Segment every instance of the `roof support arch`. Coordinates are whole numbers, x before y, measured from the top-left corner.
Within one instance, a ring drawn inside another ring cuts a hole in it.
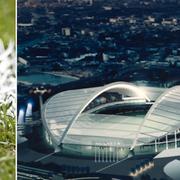
[[[104,86],[93,88],[74,90],[65,91],[57,94],[48,100],[44,106],[43,124],[52,137],[52,138],[57,146],[61,145],[64,141],[65,138],[68,133],[69,130],[72,126],[77,120],[82,113],[89,104],[100,95],[105,92],[112,91],[116,91],[126,95],[139,97],[147,101],[151,101],[150,100],[143,91],[142,89],[131,83],[123,82],[115,82],[117,83],[112,83]],[[64,125],[64,128],[59,128],[59,132],[58,130],[54,131],[56,133],[53,133],[53,128],[51,128],[51,123],[56,119],[55,123],[61,123],[61,119],[63,119],[65,115],[65,111],[67,111],[70,115],[67,119],[66,117],[67,122],[68,123]],[[68,112],[68,106],[70,106],[72,102],[71,103],[71,98],[75,100],[76,100],[77,103],[75,109]],[[62,106],[63,102],[65,107],[63,109]],[[61,107],[58,108],[58,104],[57,101]],[[56,103],[55,104],[52,102],[56,101]],[[57,110],[53,110],[53,109],[53,108]]]

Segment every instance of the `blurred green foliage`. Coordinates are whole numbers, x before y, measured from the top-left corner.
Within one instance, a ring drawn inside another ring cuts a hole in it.
[[[9,115],[8,112],[10,108],[12,105],[12,103],[4,103],[0,104],[0,130],[1,134],[0,139],[0,180],[11,180],[15,179],[15,128],[15,118],[13,115]]]
[[[15,180],[15,167],[16,169],[15,164],[15,150],[9,145],[0,145],[1,146],[3,146],[0,149],[0,179],[3,180]]]
[[[6,46],[10,40],[15,40],[15,7],[16,3],[15,0],[0,0],[0,40],[1,38]]]
[[[12,105],[12,103],[3,102],[5,103],[0,103],[0,153],[0,180],[11,180],[15,179],[15,119],[14,115],[10,114],[9,113],[10,108]],[[15,12],[15,4],[16,4],[15,0],[0,0],[0,39],[2,39],[5,46],[6,47],[11,40],[15,42]]]

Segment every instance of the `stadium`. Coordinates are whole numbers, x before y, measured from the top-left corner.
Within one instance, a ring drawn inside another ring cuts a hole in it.
[[[104,86],[82,89],[70,90],[58,93],[47,100],[43,106],[42,115],[42,121],[45,128],[46,135],[46,139],[50,145],[54,147],[55,151],[64,154],[84,157],[95,158],[95,161],[114,162],[129,156],[153,154],[157,154],[165,149],[180,147],[180,114],[179,110],[180,104],[180,86],[176,86],[168,89],[159,96],[155,101],[150,98],[142,88],[131,83],[123,82],[116,82]]]

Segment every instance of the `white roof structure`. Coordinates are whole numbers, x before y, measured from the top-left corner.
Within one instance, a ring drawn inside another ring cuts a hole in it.
[[[160,138],[161,137],[166,135],[167,134],[172,133],[180,128],[180,86],[175,86],[165,91],[155,102],[146,115],[143,122],[140,127],[138,136],[137,137],[134,143],[134,146],[143,134],[146,133],[147,136],[149,136],[149,141]],[[146,128],[151,128],[151,130],[147,131],[148,129]]]
[[[150,101],[142,89],[130,83],[124,82],[118,82],[99,87],[64,91],[57,94],[50,98],[44,105],[43,118],[43,123],[54,144],[58,146],[64,143],[67,144],[92,145],[99,144],[102,146],[109,142],[115,141],[123,147],[128,147],[132,149],[137,145],[146,144],[176,129],[180,126],[180,113],[178,112],[180,105],[180,87],[178,86],[170,89],[161,95],[150,109],[145,118],[143,115],[133,116],[109,115],[88,113],[90,112],[84,110],[99,96],[105,92],[115,92],[129,98],[140,99],[146,102]]]
[[[166,149],[164,150],[156,156],[155,155],[154,159],[158,159],[172,157],[180,157],[180,148],[177,148],[173,149]]]
[[[116,146],[118,145],[122,147],[131,147],[138,131],[137,131],[144,118],[143,116],[134,117],[132,116],[120,116],[116,115],[96,114],[91,114],[83,113],[78,119],[72,126],[69,130],[64,140],[65,145],[66,144],[77,144],[93,146],[94,145],[106,146],[107,145]]]
[[[65,138],[73,125],[80,116],[87,106],[97,97],[103,93],[108,91],[113,92],[118,92],[123,95],[142,99],[145,101],[149,101],[149,99],[140,88],[130,83],[122,82],[115,82],[117,83],[112,83],[105,86],[90,88],[74,90],[70,90],[59,93],[54,96],[48,100],[44,106],[44,114],[43,120],[45,126],[53,141],[58,145],[59,145],[65,141]]]

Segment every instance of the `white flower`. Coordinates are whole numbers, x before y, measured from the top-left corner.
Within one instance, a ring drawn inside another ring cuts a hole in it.
[[[12,102],[12,106],[9,110],[9,115],[15,114],[15,108],[16,104],[15,99],[16,84],[15,77],[15,50],[14,45],[11,41],[9,44],[6,50],[5,48],[2,41],[0,39],[0,104],[4,103],[6,104]]]

